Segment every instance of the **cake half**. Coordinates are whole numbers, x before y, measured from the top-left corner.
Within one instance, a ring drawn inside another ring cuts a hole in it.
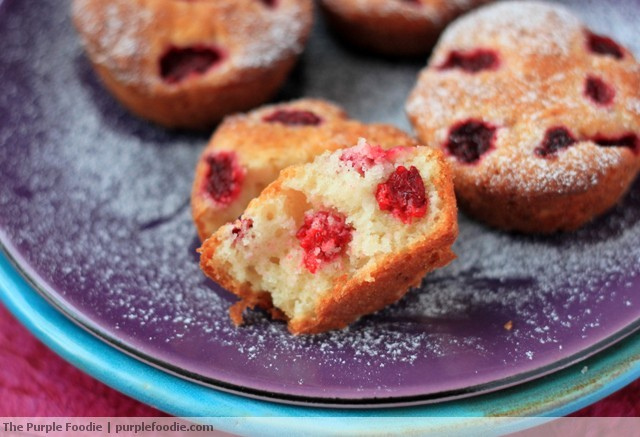
[[[250,204],[238,220],[222,226],[201,247],[201,267],[206,274],[242,299],[230,309],[231,319],[238,325],[242,323],[244,309],[258,306],[269,311],[273,317],[286,320],[293,334],[314,333],[343,328],[363,315],[374,312],[400,299],[410,287],[418,285],[428,272],[446,265],[456,257],[450,248],[457,237],[457,212],[451,174],[440,152],[427,147],[400,147],[389,149],[373,146],[361,139],[357,146],[322,154],[311,163],[289,167]]]

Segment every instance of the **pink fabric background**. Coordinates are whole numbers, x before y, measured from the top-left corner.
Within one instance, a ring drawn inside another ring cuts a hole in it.
[[[31,335],[4,307],[0,305],[0,416],[57,416],[62,417],[101,416],[105,417],[132,416],[142,417],[165,416],[162,412],[140,403],[110,388],[78,370],[57,356]],[[640,379],[635,383],[599,402],[578,412],[574,416],[640,416]]]

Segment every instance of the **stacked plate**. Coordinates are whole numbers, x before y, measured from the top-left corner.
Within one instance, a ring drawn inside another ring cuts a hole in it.
[[[454,248],[460,259],[430,277],[400,302],[340,332],[295,337],[261,313],[252,313],[248,327],[233,328],[226,313],[233,298],[199,272],[196,236],[188,205],[193,169],[207,137],[163,130],[130,116],[100,85],[81,49],[69,19],[68,6],[52,0],[33,2],[6,0],[0,3],[0,33],[3,43],[0,106],[0,298],[30,330],[73,364],[129,395],[179,416],[279,416],[272,433],[288,429],[298,416],[337,417],[337,426],[354,430],[350,416],[372,417],[356,426],[358,431],[378,429],[374,418],[399,417],[419,430],[433,429],[435,423],[415,421],[420,416],[564,415],[596,400],[640,376],[640,293],[640,183],[617,209],[578,232],[550,237],[532,237],[496,232],[460,216],[460,236]],[[279,98],[322,97],[341,103],[358,119],[393,123],[409,130],[402,106],[424,61],[391,61],[350,53],[330,39],[322,23],[316,24],[306,55]],[[640,8],[634,1],[567,2],[596,31],[609,34],[640,55],[634,20]],[[255,422],[247,421],[233,431],[250,433]]]

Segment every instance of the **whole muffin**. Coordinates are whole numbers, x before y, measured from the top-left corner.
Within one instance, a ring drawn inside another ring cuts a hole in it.
[[[222,225],[236,219],[246,207],[250,200],[258,196],[265,187],[277,178],[281,170],[291,165],[308,162],[326,150],[334,150],[355,144],[360,137],[367,137],[373,144],[386,148],[416,145],[415,139],[393,126],[381,124],[365,124],[349,118],[342,108],[329,102],[317,99],[302,99],[294,101],[261,107],[246,114],[237,114],[226,118],[216,131],[202,154],[196,169],[191,198],[192,213],[200,238],[204,240]]]
[[[507,230],[542,233],[575,229],[608,210],[623,196],[636,176],[640,166],[640,67],[630,52],[610,38],[591,32],[565,7],[539,2],[505,2],[482,8],[456,21],[442,36],[407,103],[407,111],[421,141],[443,149],[453,169],[456,193],[462,210],[490,225]]]
[[[441,32],[450,22],[461,14],[479,5],[489,2],[491,0],[464,0],[460,1],[440,0],[320,0],[320,4],[331,28],[345,41],[356,47],[380,54],[394,56],[414,56],[427,54],[432,48]]]
[[[307,39],[312,21],[312,0],[75,0],[72,5],[73,19],[93,66],[108,89],[135,114],[168,127],[205,129],[227,114],[255,107],[272,97],[287,77]]]

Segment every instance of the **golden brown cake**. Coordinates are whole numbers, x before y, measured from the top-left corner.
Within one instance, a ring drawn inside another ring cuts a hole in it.
[[[89,57],[104,84],[124,105],[137,115],[169,127],[192,128],[207,128],[227,114],[252,108],[267,101],[281,86],[303,48],[311,27],[313,6],[310,0],[73,0],[72,8],[73,18]]]
[[[398,56],[409,56],[424,55],[428,53],[447,24],[461,14],[479,5],[489,2],[491,0],[463,0],[459,1],[443,0],[320,0],[320,4],[331,28],[345,41],[356,47],[385,55]]]
[[[351,146],[361,137],[368,137],[371,142],[384,148],[416,145],[415,140],[404,132],[392,126],[380,124],[364,124],[348,118],[342,108],[325,101],[314,99],[302,99],[296,101],[263,107],[247,113],[227,117],[213,135],[197,166],[191,197],[192,213],[200,238],[204,240],[223,224],[236,219],[244,210],[251,199],[258,196],[267,185],[276,179],[282,169],[294,164],[309,162],[317,155],[325,151]]]
[[[575,229],[608,210],[623,196],[636,176],[640,166],[640,66],[629,51],[613,40],[588,30],[566,7],[538,2],[504,2],[479,9],[453,23],[442,36],[407,103],[407,111],[421,141],[443,149],[453,169],[456,191],[461,209],[492,226],[508,230],[541,233]]]
[[[244,308],[258,306],[270,311],[272,315],[287,320],[289,329],[293,334],[314,333],[343,328],[363,315],[374,312],[400,299],[410,287],[418,285],[426,273],[449,263],[455,256],[451,249],[457,234],[456,204],[450,172],[441,153],[428,147],[401,147],[386,149],[368,144],[362,139],[357,146],[322,154],[310,163],[289,167],[252,202],[237,221],[223,226],[202,245],[200,266],[207,275],[242,299],[230,311],[233,321],[240,325]]]

